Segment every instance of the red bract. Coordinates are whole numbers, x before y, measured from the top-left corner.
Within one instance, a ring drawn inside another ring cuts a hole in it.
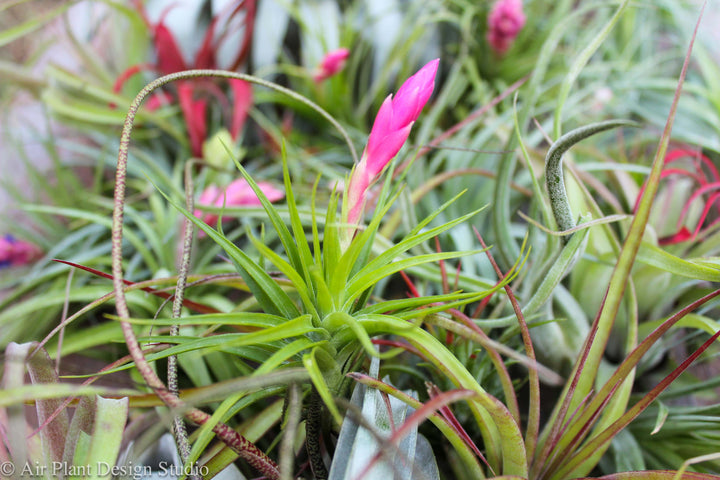
[[[701,232],[710,228],[720,222],[720,218],[706,225],[706,220],[711,215],[714,205],[716,214],[720,217],[720,173],[712,161],[702,153],[686,148],[679,148],[668,152],[665,158],[665,165],[678,160],[689,158],[694,159],[695,172],[682,168],[665,168],[661,175],[661,179],[683,177],[690,179],[699,186],[684,202],[680,215],[677,221],[676,233],[659,239],[659,245],[667,245],[680,243],[696,239]],[[698,200],[703,201],[703,208],[695,228],[691,231],[685,224],[691,207]],[[644,185],[640,191],[635,209],[644,190]]]
[[[346,192],[345,199],[347,211],[346,221],[350,224],[358,224],[365,201],[366,193],[371,183],[398,152],[408,137],[413,124],[433,92],[435,78],[440,59],[435,59],[427,64],[401,86],[394,98],[391,94],[384,101],[375,119],[365,150],[359,163],[352,174]]]
[[[208,27],[199,50],[191,63],[187,63],[173,34],[165,24],[165,18],[170,10],[178,5],[173,4],[164,11],[157,23],[153,24],[148,20],[140,2],[134,2],[152,31],[156,57],[155,64],[133,65],[119,76],[114,87],[115,93],[120,92],[125,82],[131,77],[142,70],[152,69],[163,75],[174,73],[190,69],[219,69],[217,54],[228,33],[227,26],[235,16],[243,12],[245,29],[243,41],[233,62],[228,68],[235,71],[247,56],[254,23],[256,0],[243,0],[234,5],[229,14],[222,13],[213,18]],[[203,96],[205,92],[214,90],[211,82],[205,79],[181,81],[177,83],[177,95],[188,133],[192,155],[202,157],[202,147],[207,135],[207,99]],[[229,83],[233,93],[231,124],[230,130],[233,140],[239,136],[253,101],[251,88],[249,84],[240,80],[231,80]],[[167,94],[156,94],[148,99],[147,108],[153,110],[167,102]],[[225,22],[225,31],[216,36],[216,27],[221,20]]]

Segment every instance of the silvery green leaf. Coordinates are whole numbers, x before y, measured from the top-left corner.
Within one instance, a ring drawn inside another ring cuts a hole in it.
[[[380,393],[361,384],[356,384],[350,403],[362,409],[363,418],[375,428],[375,434],[359,426],[350,415],[346,416],[342,426],[329,476],[329,480],[350,480],[365,472],[365,478],[388,478],[399,480],[426,479],[430,480],[439,479],[439,474],[434,456],[428,442],[414,429],[401,440],[396,452],[390,452],[378,441],[376,434],[389,439],[394,426],[399,427],[414,410],[396,398],[390,397],[391,419],[388,413],[386,404]],[[369,374],[377,378],[379,369],[379,359],[373,357]],[[370,470],[366,471],[368,465],[380,452],[384,453],[374,464]],[[414,392],[405,392],[410,394],[414,396]]]

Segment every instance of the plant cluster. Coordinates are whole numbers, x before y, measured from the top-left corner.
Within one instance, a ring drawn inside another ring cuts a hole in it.
[[[14,47],[31,40],[42,43],[41,28],[53,23],[80,61],[73,69],[50,62],[38,79],[35,56],[0,60],[0,71],[12,74],[0,93],[10,113],[21,95],[31,95],[47,114],[47,127],[34,130],[51,162],[50,174],[33,162],[26,146],[7,135],[7,153],[24,165],[31,189],[4,180],[18,207],[0,239],[0,345],[4,351],[0,401],[0,475],[54,478],[105,478],[431,479],[521,478],[542,480],[720,478],[720,418],[718,349],[720,130],[720,70],[704,36],[703,14],[716,20],[718,12],[678,2],[638,6],[626,0],[604,4],[571,0],[277,2],[266,0],[182,4],[138,1],[58,4],[41,16],[26,13],[23,1],[0,9],[19,18],[17,26],[0,34],[0,45]],[[84,7],[98,17],[86,33],[72,26]]]

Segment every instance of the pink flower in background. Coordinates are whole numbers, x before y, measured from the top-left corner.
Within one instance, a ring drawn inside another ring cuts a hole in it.
[[[338,73],[344,66],[350,53],[349,49],[341,48],[326,54],[314,76],[314,80],[318,83]]]
[[[488,26],[487,39],[493,49],[500,54],[504,53],[508,50],[515,39],[526,22],[526,18],[522,9],[522,0],[498,0],[493,6],[488,17]]]
[[[372,182],[398,152],[408,137],[413,124],[422,109],[429,99],[434,89],[434,82],[440,59],[435,59],[427,64],[401,86],[394,98],[390,95],[384,101],[377,115],[361,159],[352,174],[346,190],[344,202],[347,214],[346,221],[350,224],[357,224],[361,216],[367,191]]]
[[[19,266],[30,263],[42,257],[43,254],[39,247],[31,243],[24,241],[15,239],[12,235],[6,235],[0,238],[0,268]]]
[[[231,183],[223,190],[216,186],[212,185],[203,191],[198,200],[199,205],[220,207],[249,206],[257,206],[261,205],[260,201],[253,190],[244,178],[235,180]],[[271,203],[277,201],[284,197],[284,192],[276,188],[272,184],[265,182],[258,182],[258,186]],[[217,223],[219,215],[214,213],[203,213],[199,210],[195,210],[194,215],[199,218],[209,225],[213,225]]]

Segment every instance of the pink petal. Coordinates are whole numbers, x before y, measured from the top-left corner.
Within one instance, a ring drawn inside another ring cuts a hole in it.
[[[12,265],[16,266],[28,264],[38,259],[42,256],[42,251],[36,245],[23,241],[17,241],[14,246],[13,252]]]
[[[275,187],[271,184],[266,182],[259,182],[258,185],[262,192],[263,192],[270,202],[275,202],[280,200],[285,197],[284,191],[281,190]]]
[[[39,247],[29,242],[21,240],[17,240],[10,234],[0,238],[0,268],[11,266],[21,266],[32,262],[42,257],[43,253]]]
[[[368,156],[364,155],[352,174],[343,200],[349,207],[346,221],[351,224],[357,224],[365,202],[365,197],[372,177],[368,174],[367,160]]]
[[[368,140],[367,149],[370,150],[375,150],[382,139],[392,132],[393,106],[392,95],[389,95],[384,101],[379,110],[372,127]]]
[[[236,206],[260,204],[254,192],[246,180],[241,178],[230,183],[225,190],[225,206]],[[215,205],[221,206],[223,202],[223,198],[219,198]]]
[[[215,28],[218,18],[214,17],[211,21],[207,29],[201,46],[195,58],[193,68],[202,69],[213,69],[217,68],[215,55],[218,46],[213,42],[215,33]]]
[[[693,235],[686,227],[682,227],[677,233],[669,237],[663,238],[658,241],[659,245],[664,245],[675,244],[683,242],[692,239]]]
[[[145,108],[152,112],[163,106],[169,105],[172,103],[173,99],[172,95],[166,92],[160,92],[154,94],[150,96],[145,105]]]
[[[424,66],[417,73],[406,80],[394,98],[391,94],[383,102],[374,121],[362,159],[353,172],[346,190],[344,201],[347,206],[347,223],[356,224],[360,219],[370,185],[402,147],[409,135],[411,129],[420,112],[429,99],[434,88],[434,82],[440,59],[435,59]]]
[[[0,237],[0,268],[6,266],[10,264],[12,258],[13,244],[14,242],[10,240],[13,237],[4,236],[6,237]]]

